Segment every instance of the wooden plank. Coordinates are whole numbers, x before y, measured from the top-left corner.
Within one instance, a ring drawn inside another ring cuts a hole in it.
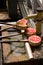
[[[9,15],[8,17],[8,12],[6,11],[2,12],[0,12],[0,20],[3,20],[10,19]]]
[[[6,44],[3,43],[3,48],[4,48],[3,51],[4,53],[3,54],[6,58],[7,54],[11,51],[9,51],[10,49],[7,47],[10,45]],[[8,33],[5,31],[6,32],[2,32],[2,36],[6,36]],[[8,28],[6,27],[8,26],[4,27],[6,26],[2,26],[2,29]],[[7,39],[1,39],[4,40],[9,40]],[[9,49],[8,50],[8,53],[7,50],[5,49]],[[4,46],[5,46],[6,47],[4,47]],[[6,53],[5,54],[5,52],[6,52]]]
[[[14,55],[11,53],[10,44],[5,43],[7,44],[3,43],[3,53],[4,59],[4,63],[9,63],[22,61],[28,60],[28,55],[27,54],[19,55],[18,56]],[[7,33],[9,32],[5,31],[3,33],[2,31],[2,36],[5,36],[9,34]],[[2,29],[9,27],[7,26],[2,26]],[[9,40],[7,39],[1,39],[4,40]]]
[[[2,65],[3,61],[2,56],[2,46],[0,42],[0,65]],[[1,37],[1,33],[0,31],[0,35]],[[1,30],[1,25],[0,28]],[[1,39],[0,38],[0,40],[1,40]]]
[[[1,42],[0,45],[0,65],[2,65],[2,53]]]

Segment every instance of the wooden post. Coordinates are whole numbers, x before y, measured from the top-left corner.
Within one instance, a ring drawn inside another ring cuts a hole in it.
[[[36,22],[37,20],[36,25],[36,34],[39,34],[40,36],[41,32],[42,22],[42,14],[43,10],[40,6],[38,9],[37,7],[37,15]]]

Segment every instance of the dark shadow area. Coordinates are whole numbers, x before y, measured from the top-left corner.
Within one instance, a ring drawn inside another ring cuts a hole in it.
[[[3,65],[43,65],[43,59],[31,59],[31,60],[18,62],[10,63],[6,63]]]
[[[0,0],[0,9],[5,9],[6,7],[6,0]]]

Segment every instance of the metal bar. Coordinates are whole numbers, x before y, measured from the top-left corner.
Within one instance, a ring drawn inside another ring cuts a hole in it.
[[[14,24],[9,24],[4,22],[0,22],[0,24],[3,24],[11,26],[17,26]]]
[[[32,0],[32,13],[36,13],[36,8],[41,6],[41,4],[39,0],[33,0],[35,1]]]
[[[42,0],[37,0],[38,5],[41,7],[42,5]]]
[[[28,55],[29,59],[33,59],[33,56],[31,48],[29,44],[29,42],[25,36],[23,35],[25,34],[22,34],[24,41],[23,39],[24,43],[25,47],[26,47],[26,51]],[[23,31],[22,29],[21,32]]]
[[[7,30],[11,28],[15,28],[13,27],[10,27],[0,30],[0,32],[2,32]]]
[[[8,38],[14,36],[20,35],[20,33],[16,34],[13,34],[5,36],[0,36],[0,39],[4,38]]]
[[[27,13],[24,6],[23,2],[19,2],[18,0],[19,7],[22,15],[24,18],[27,14]]]
[[[28,42],[26,42],[25,45],[28,55],[29,59],[32,59],[33,57],[32,51],[30,46]]]
[[[9,40],[3,41],[5,40],[1,41],[0,39],[0,43],[5,43],[16,42],[30,42],[27,40],[16,40],[18,41],[13,40]]]
[[[30,14],[25,17],[23,18],[28,19],[37,17],[37,14]]]

